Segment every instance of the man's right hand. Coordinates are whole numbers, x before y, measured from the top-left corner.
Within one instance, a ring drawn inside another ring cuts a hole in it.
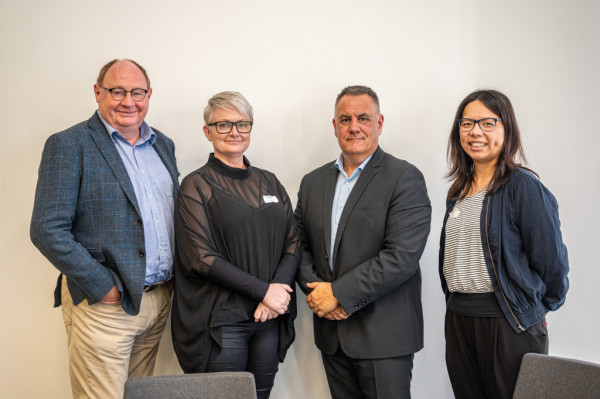
[[[334,310],[324,315],[323,317],[329,320],[334,320],[338,321],[347,319],[349,317],[341,306],[342,305],[338,305]]]
[[[99,301],[100,303],[109,304],[116,304],[120,303],[121,298],[121,294],[117,287],[113,286],[109,292]]]

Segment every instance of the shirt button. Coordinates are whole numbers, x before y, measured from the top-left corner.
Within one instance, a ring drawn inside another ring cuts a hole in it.
[[[141,219],[138,219],[137,221],[137,225],[140,226],[142,226],[143,223]]]
[[[142,250],[141,249],[138,253],[139,256],[143,258],[145,255],[144,251]]]

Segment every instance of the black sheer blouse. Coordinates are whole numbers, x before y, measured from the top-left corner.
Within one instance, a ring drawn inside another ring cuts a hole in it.
[[[172,318],[174,348],[184,372],[203,372],[212,348],[220,343],[220,326],[253,319],[254,311],[265,295],[270,283],[285,283],[294,288],[294,280],[298,264],[300,244],[295,224],[292,206],[284,188],[272,173],[251,166],[245,157],[246,169],[230,168],[211,154],[207,164],[189,175],[182,181],[178,196],[175,214],[175,229],[178,260],[175,267],[175,289]],[[279,355],[281,362],[294,338],[293,322],[296,315],[295,295],[290,302],[287,313],[278,317],[280,329]]]

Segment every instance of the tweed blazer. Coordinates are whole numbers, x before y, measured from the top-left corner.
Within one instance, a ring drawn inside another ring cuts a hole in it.
[[[91,304],[97,302],[115,285],[122,294],[121,301],[123,309],[132,316],[139,312],[146,270],[143,222],[133,187],[124,164],[113,142],[96,112],[90,119],[49,137],[45,145],[39,170],[30,234],[33,243],[60,272],[55,293],[55,306],[60,306],[61,276],[66,274],[68,287],[75,305],[86,299]],[[157,136],[153,146],[173,179],[173,196],[176,196],[179,184],[173,142],[161,132],[153,129]]]
[[[344,207],[339,223],[333,250],[331,251],[331,223],[332,207],[338,172],[333,161],[306,175],[301,182],[296,211],[296,217],[303,244],[302,258],[297,277],[298,285],[307,295],[310,291],[305,283],[317,281],[332,282],[332,291],[350,318],[340,321],[331,321],[314,315],[314,332],[316,345],[323,353],[333,355],[340,345],[347,355],[356,359],[373,359],[402,356],[414,353],[423,347],[423,322],[421,298],[421,276],[419,262],[430,230],[431,208],[423,176],[417,168],[384,152],[378,148],[359,177]],[[333,271],[328,260],[332,252]]]

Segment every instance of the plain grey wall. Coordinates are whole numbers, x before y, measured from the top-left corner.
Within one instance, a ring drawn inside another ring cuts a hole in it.
[[[211,148],[202,133],[202,109],[210,96],[221,90],[240,90],[255,107],[255,127],[247,156],[256,165],[275,172],[294,201],[301,177],[311,170],[339,155],[331,124],[335,96],[347,84],[366,84],[378,91],[385,120],[381,144],[385,150],[420,167],[426,178],[433,207],[432,231],[422,262],[426,334],[425,349],[416,355],[413,376],[413,398],[452,398],[445,367],[443,329],[444,303],[437,272],[437,250],[447,184],[444,180],[446,139],[458,103],[472,90],[488,86],[505,92],[514,103],[529,163],[558,199],[565,242],[569,251],[571,288],[564,307],[549,317],[550,353],[600,363],[598,292],[598,264],[600,175],[598,114],[600,107],[600,8],[597,1],[476,1],[274,1],[164,1],[0,0],[0,112],[2,145],[0,149],[0,248],[3,279],[0,304],[4,321],[0,333],[0,396],[7,398],[64,398],[70,395],[67,367],[66,340],[60,309],[52,309],[52,292],[58,273],[30,243],[28,230],[42,146],[49,135],[90,117],[96,108],[92,87],[100,66],[112,58],[132,57],[148,69],[154,90],[147,121],[175,139],[181,177],[204,164]],[[318,352],[313,345],[311,316],[300,294],[296,341],[278,374],[272,398],[325,398],[329,396]],[[161,375],[180,372],[166,331],[155,371]]]

